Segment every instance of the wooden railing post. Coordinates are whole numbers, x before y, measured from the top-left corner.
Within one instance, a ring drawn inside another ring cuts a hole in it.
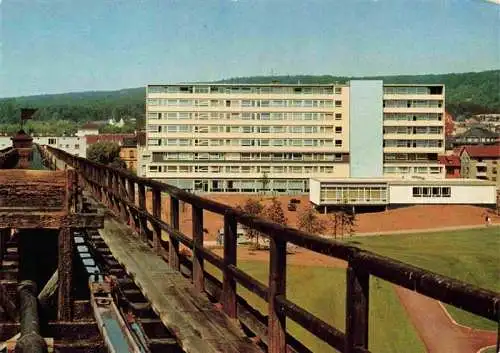
[[[146,193],[145,186],[142,184],[138,184],[139,202],[139,207],[142,211],[146,211]],[[147,220],[141,215],[139,215],[139,231],[140,237],[143,241],[147,241],[146,229],[147,225]]]
[[[113,200],[111,192],[113,187],[113,183],[112,174],[110,170],[106,170],[105,172],[107,180],[106,186],[107,186],[106,194],[107,196],[107,204],[110,209],[113,210],[113,204],[112,200]]]
[[[152,189],[152,202],[153,216],[161,220],[161,204],[162,206],[161,197],[161,191],[157,189]],[[161,227],[157,224],[153,222],[153,249],[156,254],[161,254]]]
[[[127,205],[125,201],[129,199],[128,198],[126,186],[126,180],[125,176],[117,175],[117,179],[119,186],[119,193],[121,200],[119,200],[120,208],[120,214],[123,221],[123,222],[127,223],[128,220]]]
[[[286,313],[281,310],[276,301],[276,296],[286,296],[286,241],[272,237],[270,239],[270,258],[269,281],[268,314],[268,353],[279,353],[286,352]]]
[[[71,231],[69,228],[61,228],[59,234],[58,243],[59,247],[58,264],[59,283],[58,288],[58,312],[57,316],[59,321],[72,321],[72,293],[73,249]]]
[[[192,274],[193,278],[193,282],[195,290],[202,292],[204,289],[204,267],[203,254],[197,251],[196,247],[203,247],[203,209],[192,204],[192,230],[194,247],[193,248],[193,269]]]
[[[223,259],[224,263],[223,274],[223,282],[222,303],[225,313],[231,318],[237,318],[236,288],[236,283],[231,273],[228,268],[229,264],[236,266],[237,258],[237,223],[233,215],[229,214],[224,214],[224,236],[223,240],[224,246],[224,255]]]
[[[179,244],[178,240],[172,236],[169,236],[169,261],[170,267],[175,270],[180,271]],[[171,195],[170,200],[170,225],[174,230],[179,230],[179,200]]]
[[[135,205],[135,185],[134,181],[130,178],[128,179],[127,180],[127,189],[128,199],[131,203]],[[137,229],[138,226],[137,221],[135,216],[134,218],[134,211],[130,208],[128,214],[130,225]]]
[[[346,333],[345,352],[350,353],[354,352],[356,347],[360,347],[368,349],[368,331],[369,309],[369,273],[359,267],[351,260],[348,265],[347,271],[346,294]]]

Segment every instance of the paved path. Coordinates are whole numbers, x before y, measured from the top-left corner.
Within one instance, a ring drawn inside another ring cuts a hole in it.
[[[483,331],[471,329],[456,325],[452,322],[438,301],[424,296],[412,291],[398,286],[394,286],[396,293],[409,315],[412,322],[429,353],[475,353],[480,349],[484,347],[496,344],[496,332]]]

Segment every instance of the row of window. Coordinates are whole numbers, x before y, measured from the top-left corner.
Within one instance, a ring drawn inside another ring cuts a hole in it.
[[[248,147],[259,146],[266,147],[270,146],[277,147],[283,147],[287,146],[292,147],[342,147],[342,140],[324,139],[166,139],[148,138],[148,146],[237,146]]]
[[[286,113],[282,112],[265,112],[261,113],[245,112],[233,112],[229,113],[223,112],[161,112],[155,113],[150,112],[147,116],[148,120],[158,120],[162,119],[169,120],[274,120],[281,121],[285,120],[298,121],[321,121],[342,120],[342,113],[328,113],[306,112],[290,112]]]
[[[188,152],[153,152],[152,155],[153,162],[157,162],[175,160],[187,161],[192,160],[218,161],[222,160],[229,161],[237,161],[241,160],[252,161],[342,161],[342,154],[326,153],[235,153],[205,152],[196,153]]]
[[[413,197],[451,197],[451,188],[449,187],[413,187]]]
[[[386,121],[442,121],[443,114],[439,113],[417,113],[413,114],[399,113],[384,113],[383,118]]]
[[[441,108],[443,105],[443,101],[439,100],[383,100],[383,107],[390,108]]]
[[[412,161],[436,161],[437,159],[437,154],[415,153],[385,153],[384,156],[384,160],[387,161],[396,161],[394,160],[405,161],[409,160]]]
[[[321,200],[325,202],[331,202],[340,204],[345,203],[354,203],[377,202],[385,202],[387,199],[387,192],[386,187],[380,186],[328,186],[321,189]]]
[[[342,133],[342,127],[338,126],[335,127],[331,126],[303,126],[299,125],[295,126],[258,126],[248,125],[244,126],[232,125],[228,126],[220,125],[163,125],[158,125],[148,124],[148,132],[189,133]]]
[[[384,86],[384,94],[410,94],[421,95],[438,94],[442,94],[443,90],[443,86],[433,86],[429,87],[423,86]]]
[[[148,93],[186,93],[190,94],[194,93],[209,94],[209,93],[216,94],[330,94],[342,94],[342,87],[338,86],[299,87],[287,86],[284,87],[260,86],[148,86]]]
[[[168,106],[191,107],[217,107],[260,108],[264,107],[283,108],[289,107],[316,108],[323,108],[342,107],[342,100],[219,100],[197,99],[173,99],[147,98],[147,104],[151,106]]]
[[[419,174],[441,174],[443,170],[442,167],[434,167],[420,166],[416,167],[404,166],[384,166],[383,170],[385,174],[412,174],[410,173]]]
[[[334,167],[329,165],[327,166],[253,166],[222,166],[212,165],[208,166],[200,165],[193,166],[189,165],[149,165],[149,172],[156,173],[234,173],[240,174],[259,173],[275,173],[308,174],[315,173],[332,174],[334,171]]]
[[[444,141],[440,140],[384,140],[383,143],[383,147],[391,147],[414,148],[419,148],[438,147],[442,147]]]
[[[439,126],[410,127],[404,126],[387,126],[383,128],[384,134],[442,134],[443,128]]]

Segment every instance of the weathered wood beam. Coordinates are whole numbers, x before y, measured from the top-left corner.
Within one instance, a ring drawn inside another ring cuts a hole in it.
[[[11,320],[15,321],[19,321],[19,312],[16,306],[15,301],[9,294],[6,289],[2,283],[0,283],[0,304]]]
[[[104,216],[99,214],[72,214],[66,215],[59,212],[47,213],[35,212],[31,213],[15,212],[8,213],[0,213],[0,228],[33,229],[41,228],[52,229],[58,229],[66,227],[77,228],[103,228],[104,224]]]
[[[38,296],[38,300],[40,305],[43,309],[48,309],[50,305],[50,301],[52,297],[56,294],[58,286],[58,271],[56,268],[56,270],[51,277],[47,282],[41,291]]]
[[[73,258],[73,238],[69,228],[62,228],[59,233],[59,238],[58,273],[59,279],[58,302],[58,313],[57,317],[59,321],[72,321],[72,292]]]

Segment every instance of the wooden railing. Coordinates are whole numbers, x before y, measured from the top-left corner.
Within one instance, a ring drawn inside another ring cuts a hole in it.
[[[50,166],[54,167],[56,158],[77,170],[87,189],[138,230],[145,241],[152,235],[151,245],[158,254],[164,247],[168,252],[169,266],[179,271],[181,262],[185,260],[179,250],[179,242],[192,249],[192,279],[195,289],[204,291],[205,278],[211,276],[204,271],[204,259],[221,270],[223,275],[220,298],[223,309],[230,318],[240,317],[237,307],[241,298],[236,294],[236,282],[268,302],[267,337],[268,352],[279,353],[287,351],[287,346],[299,350],[308,350],[286,332],[286,318],[291,319],[320,339],[341,352],[368,352],[369,279],[371,275],[491,320],[498,322],[499,318],[500,298],[499,294],[355,247],[340,242],[322,238],[251,216],[226,205],[197,196],[167,184],[140,177],[87,160],[50,147],[42,147],[42,153]],[[347,264],[345,332],[338,330],[286,298],[287,243],[291,243],[318,253],[345,260]],[[267,236],[270,242],[269,261],[269,280],[266,286],[239,268],[236,263],[237,243],[237,223],[258,230]],[[203,247],[203,210],[224,216],[223,258]],[[192,239],[179,231],[179,200],[192,206]],[[169,220],[162,219],[161,193],[167,193],[170,197],[170,209]],[[146,191],[152,192],[152,214],[146,210]],[[169,242],[161,241],[162,230],[169,234]],[[153,229],[149,231],[147,225],[149,221]]]
[[[6,147],[8,148],[1,149],[0,152],[0,169],[8,169],[14,167],[17,162],[19,155],[17,150],[11,147]]]

